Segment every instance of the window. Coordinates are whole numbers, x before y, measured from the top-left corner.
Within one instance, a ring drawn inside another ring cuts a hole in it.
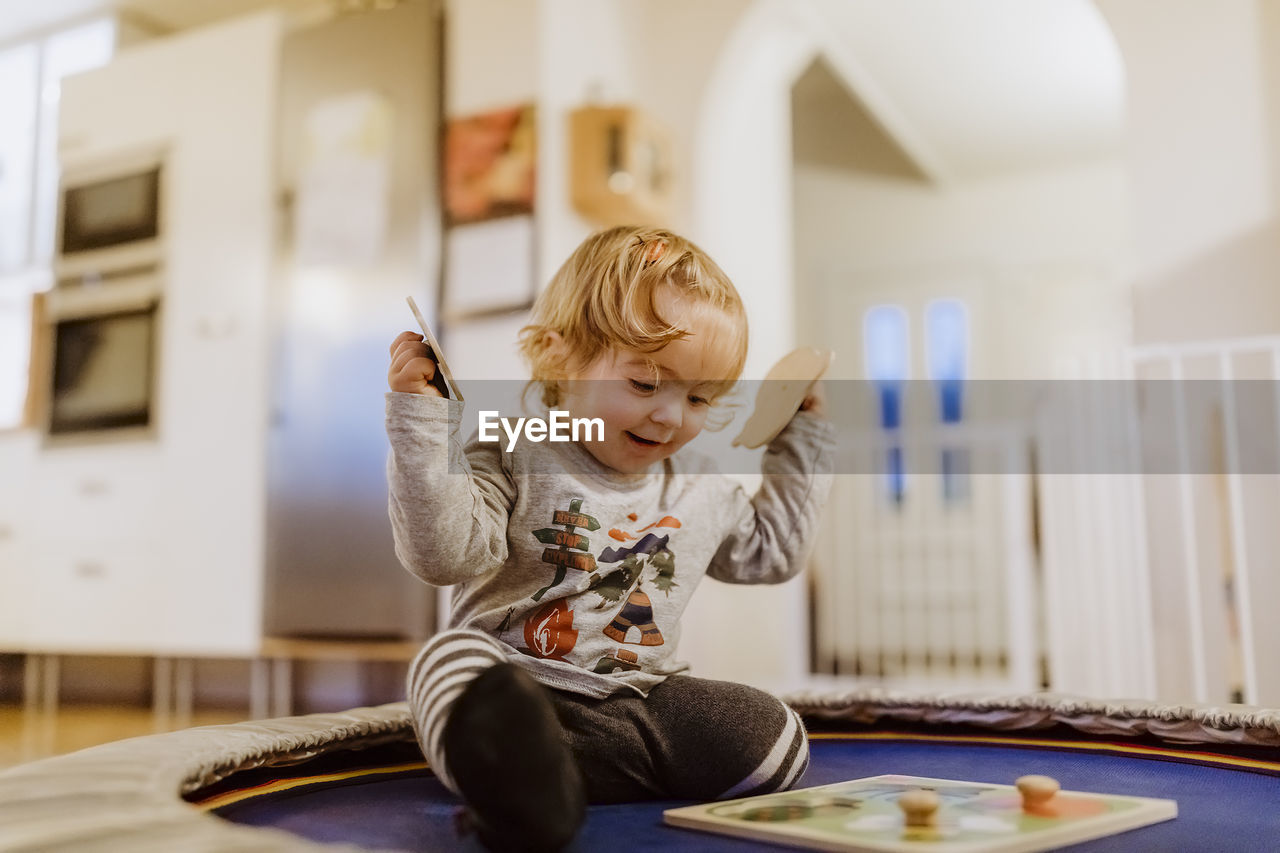
[[[22,424],[28,381],[31,324],[30,320],[31,298],[30,290],[15,283],[10,286],[0,285],[0,428],[14,427]]]
[[[35,44],[23,44],[0,52],[0,115],[5,116],[0,131],[0,273],[23,269],[31,263],[31,230],[35,179],[37,132],[37,111],[39,88],[39,50]]]
[[[925,309],[925,337],[929,378],[938,381],[962,380],[966,377],[969,353],[968,326],[968,312],[964,303],[953,299],[940,299],[929,302]]]
[[[64,77],[108,64],[114,51],[116,28],[113,21],[105,19],[50,36],[44,44],[41,71],[40,149],[35,176],[35,215],[33,231],[33,252],[37,263],[46,264],[52,259],[57,212],[57,117],[61,83]]]
[[[896,305],[878,305],[869,309],[864,318],[864,349],[867,378],[874,382],[901,383],[910,377],[910,350],[908,314],[903,307]]]
[[[943,424],[959,424],[963,419],[965,382],[968,372],[969,346],[968,308],[961,302],[952,298],[931,301],[925,308],[925,338],[927,354],[928,377],[934,384],[938,402],[938,419]],[[969,495],[970,453],[966,446],[944,446],[941,451],[942,492],[944,500],[951,502],[964,501]]]
[[[892,436],[904,425],[907,382],[911,379],[911,314],[903,305],[883,304],[869,308],[863,318],[865,372],[878,394],[879,427]],[[925,374],[937,394],[937,419],[940,424],[958,424],[963,421],[965,385],[969,368],[969,314],[967,306],[958,299],[935,299],[925,305],[922,319]],[[947,501],[962,500],[969,494],[969,450],[962,446],[947,446],[942,449],[941,467],[943,496]],[[897,504],[905,498],[907,482],[903,447],[892,438],[884,461],[887,495]]]
[[[51,267],[57,211],[57,120],[62,78],[106,64],[116,48],[117,26],[114,20],[104,18],[0,50],[0,189],[0,429],[21,426],[28,383],[32,295],[52,285]]]
[[[881,305],[870,308],[866,313],[863,325],[866,374],[878,392],[880,427],[891,434],[901,427],[905,385],[910,373],[910,352],[909,319],[906,309],[896,305]],[[896,504],[900,504],[905,496],[906,484],[902,447],[894,442],[888,449],[884,461],[887,496]]]

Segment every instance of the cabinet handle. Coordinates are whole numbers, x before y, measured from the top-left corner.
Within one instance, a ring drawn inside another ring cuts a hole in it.
[[[106,567],[102,562],[96,561],[80,561],[75,564],[74,570],[75,574],[78,578],[88,580],[101,578],[105,576],[107,572]]]
[[[110,486],[106,481],[100,480],[86,480],[81,482],[80,487],[81,494],[85,496],[97,496],[106,494],[110,492]]]

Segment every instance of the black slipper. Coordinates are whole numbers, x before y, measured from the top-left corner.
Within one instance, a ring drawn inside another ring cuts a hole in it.
[[[545,689],[515,664],[505,663],[489,668],[468,685],[451,708],[441,739],[449,773],[466,801],[473,826],[484,845],[494,851],[553,851],[562,849],[573,839],[585,816],[585,792],[581,777]]]

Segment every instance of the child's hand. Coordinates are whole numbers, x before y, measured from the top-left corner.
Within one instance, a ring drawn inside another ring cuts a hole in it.
[[[798,410],[812,413],[819,416],[825,416],[826,412],[826,399],[824,383],[820,380],[813,384],[800,406]]]
[[[405,331],[396,337],[390,348],[391,362],[388,374],[389,387],[393,391],[441,397],[441,392],[432,384],[437,368],[435,361],[429,355],[430,351],[421,334]]]

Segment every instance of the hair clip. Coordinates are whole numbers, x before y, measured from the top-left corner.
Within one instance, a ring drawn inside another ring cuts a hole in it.
[[[651,243],[646,244],[646,251],[644,259],[645,263],[650,263],[659,261],[665,254],[667,247],[666,241],[658,240]]]

